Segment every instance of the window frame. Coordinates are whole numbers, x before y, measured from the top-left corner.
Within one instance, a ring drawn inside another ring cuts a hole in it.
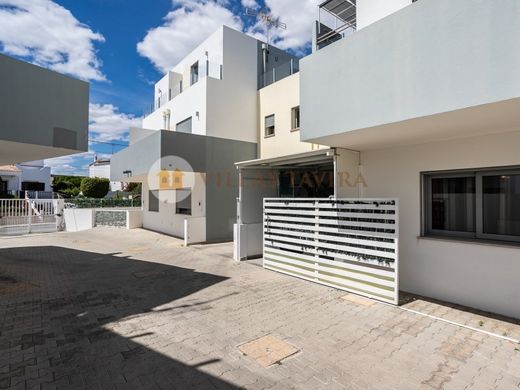
[[[148,193],[148,212],[159,212],[160,207],[159,194],[159,190],[149,190]],[[151,210],[150,208],[152,204],[151,200],[152,198],[153,197],[157,200],[153,202],[154,206],[156,204],[157,205],[156,210]]]
[[[192,198],[193,192],[192,188],[177,188],[175,194],[175,214],[178,215],[185,215],[192,216],[193,212],[193,208],[192,205],[193,203]],[[180,202],[177,200],[177,195],[180,191],[190,192],[189,193],[188,197],[190,205],[189,209],[189,213],[185,212],[181,212],[178,210],[187,210],[186,208],[180,207],[179,208],[179,203],[182,203],[181,202],[187,200],[185,199],[184,199]]]
[[[484,168],[465,170],[440,171],[424,172],[421,173],[421,236],[427,237],[432,236],[440,236],[448,238],[464,238],[482,241],[492,241],[520,243],[520,236],[504,235],[484,233],[483,220],[483,177],[487,176],[520,175],[520,167],[514,166],[512,167]],[[456,178],[459,177],[475,177],[475,203],[474,208],[475,228],[475,232],[464,232],[433,229],[432,226],[432,203],[431,205],[432,193],[431,182],[432,178],[438,179],[447,178]]]
[[[273,137],[276,135],[276,117],[274,113],[272,114],[266,115],[264,118],[264,138],[268,138]],[[267,119],[267,118],[272,117],[273,117],[273,124],[272,129],[273,127],[272,134],[267,134],[267,132],[268,126],[266,125]]]
[[[197,61],[191,65],[190,70],[190,86],[194,85],[195,84],[199,81],[199,69],[200,71],[199,65],[199,61]],[[193,71],[196,70],[196,72]]]
[[[299,131],[300,129],[300,123],[301,119],[300,114],[300,105],[291,108],[291,131]],[[298,110],[298,126],[295,126],[295,121],[296,123],[295,117],[296,119],[295,114],[296,110]]]

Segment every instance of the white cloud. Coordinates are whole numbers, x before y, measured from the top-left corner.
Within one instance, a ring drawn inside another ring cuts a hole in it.
[[[101,62],[98,58],[94,46],[94,42],[104,42],[104,38],[101,34],[93,32],[88,26],[78,21],[70,11],[50,0],[0,0],[0,45],[5,53],[26,58],[34,63],[51,69],[87,80],[106,80],[100,69]]]
[[[88,174],[88,164],[93,161],[94,157],[94,153],[90,151],[85,153],[63,156],[45,160],[43,164],[47,167],[51,167],[51,174],[66,175],[84,175],[84,176]]]
[[[310,43],[312,36],[312,25],[317,18],[318,6],[323,0],[265,0],[265,3],[274,17],[287,24],[287,29],[283,30],[274,28],[271,31],[271,43],[280,48],[285,50],[290,49],[299,54],[303,54]],[[260,39],[265,40],[265,25],[258,23],[248,31],[252,35]]]
[[[97,141],[105,142],[126,140],[128,137],[128,131],[130,127],[140,127],[141,125],[142,118],[129,114],[119,112],[118,107],[111,104],[99,104],[91,103],[89,106],[89,124],[90,138]]]
[[[259,8],[259,5],[256,0],[241,0],[241,3],[243,7],[255,9]]]
[[[52,174],[75,175],[88,175],[88,164],[92,162],[96,156],[99,158],[110,158],[112,154],[101,152],[92,148],[101,146],[98,142],[117,142],[126,141],[128,137],[128,131],[130,127],[140,126],[142,118],[128,114],[119,112],[118,108],[110,104],[99,104],[91,103],[89,107],[89,142],[90,150],[87,152],[59,157],[45,160],[45,166],[51,167]],[[119,144],[117,150],[121,150]]]
[[[242,30],[243,26],[241,19],[225,7],[226,1],[220,0],[172,0],[175,9],[167,14],[162,25],[148,31],[145,37],[137,46],[138,53],[147,58],[160,70],[165,72],[173,67],[185,56],[212,33],[224,24],[235,29]]]

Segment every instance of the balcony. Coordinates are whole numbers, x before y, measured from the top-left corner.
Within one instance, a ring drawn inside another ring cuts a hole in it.
[[[517,0],[502,0],[499,7],[496,2],[435,0],[417,2],[304,58],[300,63],[302,121],[301,126],[301,140],[332,146],[355,148],[359,150],[402,144],[423,142],[482,134],[510,131],[520,128],[520,118],[517,113],[520,109],[520,53],[518,49],[520,6]]]
[[[223,72],[223,67],[221,63],[206,61],[200,61],[200,66],[197,74],[194,79],[191,79],[184,80],[182,75],[176,74],[178,79],[176,82],[171,82],[167,91],[163,91],[155,97],[154,101],[144,108],[143,115],[147,116],[164,106],[173,99],[185,91],[205,77],[214,78],[212,79],[222,80]],[[192,78],[195,76],[191,75]]]
[[[38,160],[87,151],[88,145],[87,139],[88,133],[89,84],[37,66],[2,55],[0,55],[0,130],[0,165],[12,164],[20,162]]]

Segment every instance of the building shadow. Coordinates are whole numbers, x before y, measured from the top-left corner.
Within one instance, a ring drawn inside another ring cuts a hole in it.
[[[175,301],[224,281],[225,277],[174,266],[138,260],[113,254],[102,254],[54,246],[0,248],[0,388],[37,384],[44,388],[111,388],[234,389],[236,385],[203,372],[201,368],[220,362],[220,356],[197,356],[191,366],[139,343],[140,338],[154,337],[154,328],[146,329],[139,325],[139,319],[145,312],[147,317],[170,311],[174,312],[166,321],[175,321],[176,314],[210,309],[212,302],[238,293],[234,292],[202,302],[196,301],[176,305]],[[181,357],[188,347],[172,341],[168,348],[174,356],[178,347]],[[168,329],[170,336],[178,327],[173,326]],[[118,334],[118,329],[129,336]],[[169,338],[167,333],[160,338]]]

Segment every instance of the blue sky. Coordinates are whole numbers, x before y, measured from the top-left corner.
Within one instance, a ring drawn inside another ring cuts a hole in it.
[[[275,32],[274,43],[281,48],[303,55],[309,52],[312,21],[317,17],[317,0],[0,0],[0,51],[4,53],[90,82],[90,151],[86,153],[46,161],[56,174],[87,174],[86,167],[96,156],[107,157],[123,148],[127,143],[128,127],[140,126],[143,109],[153,100],[153,84],[171,67],[221,25],[225,24],[259,38],[264,36],[263,26],[244,14],[244,7],[268,10],[288,24],[288,30]]]

